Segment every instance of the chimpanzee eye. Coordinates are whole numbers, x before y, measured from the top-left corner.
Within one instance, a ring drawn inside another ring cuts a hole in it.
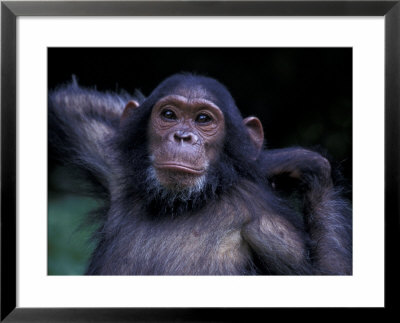
[[[199,114],[196,118],[196,122],[199,123],[208,123],[212,121],[212,119],[209,115],[202,113],[203,114]]]
[[[166,109],[162,111],[161,116],[166,119],[172,120],[176,120],[177,119],[176,114],[172,111],[168,109]]]

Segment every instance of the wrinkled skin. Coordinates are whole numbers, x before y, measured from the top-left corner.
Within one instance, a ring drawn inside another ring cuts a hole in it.
[[[169,188],[190,187],[201,181],[208,169],[210,163],[214,163],[222,146],[224,135],[224,117],[220,109],[213,102],[199,98],[188,98],[181,96],[173,95],[160,99],[153,108],[150,120],[149,135],[149,150],[151,154],[152,165],[155,169],[159,182],[164,186]]]

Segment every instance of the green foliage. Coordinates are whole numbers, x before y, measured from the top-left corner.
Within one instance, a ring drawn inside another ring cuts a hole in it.
[[[97,204],[95,200],[74,195],[54,195],[50,194],[48,206],[48,275],[83,275],[87,267],[87,263],[94,246],[89,240],[91,233],[95,228],[93,225],[85,225],[84,223],[87,213],[95,208]]]

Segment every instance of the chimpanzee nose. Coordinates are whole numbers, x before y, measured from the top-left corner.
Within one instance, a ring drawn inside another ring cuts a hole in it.
[[[184,142],[186,143],[193,144],[197,142],[198,138],[193,132],[181,130],[177,130],[174,134],[174,136],[173,136],[175,140],[176,141],[180,143]]]

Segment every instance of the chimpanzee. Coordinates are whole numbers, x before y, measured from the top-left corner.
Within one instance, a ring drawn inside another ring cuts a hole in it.
[[[264,132],[261,123],[255,116],[243,119],[231,95],[225,87],[213,78],[183,73],[166,78],[147,98],[137,92],[133,97],[127,94],[105,93],[80,87],[75,81],[50,93],[49,98],[49,135],[50,153],[65,164],[79,169],[94,186],[105,204],[99,212],[100,228],[94,233],[97,244],[86,273],[92,275],[346,275],[352,274],[351,207],[340,195],[340,188],[333,186],[330,163],[321,154],[301,148],[271,150],[263,149]],[[300,213],[274,185],[282,176],[299,182],[301,206]]]

